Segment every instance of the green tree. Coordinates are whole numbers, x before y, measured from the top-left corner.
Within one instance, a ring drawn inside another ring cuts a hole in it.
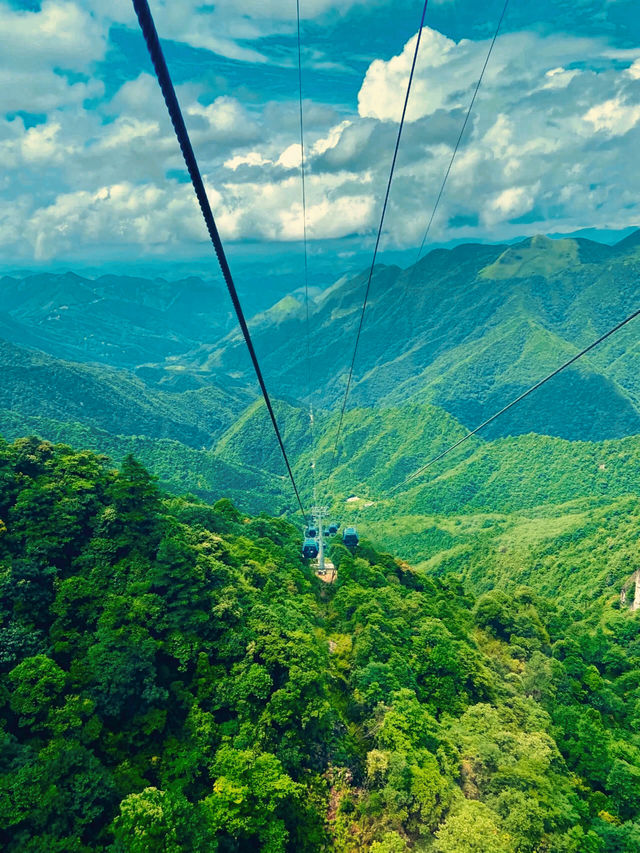
[[[120,803],[119,812],[113,823],[114,842],[110,849],[115,853],[181,853],[185,851],[207,850],[216,851],[218,847],[217,841],[207,825],[206,817],[201,807],[194,806],[180,793],[149,787],[138,793],[132,793]]]
[[[272,755],[222,746],[217,753],[213,768],[215,779],[213,791],[204,802],[211,825],[219,838],[246,846],[253,843],[266,853],[280,853],[284,851],[289,833],[287,819],[291,820],[296,812],[296,802],[302,794],[302,788],[283,772],[280,762]]]
[[[503,829],[498,815],[484,803],[473,801],[464,801],[456,811],[450,815],[437,831],[434,849],[439,853],[514,853],[517,849],[513,837]]]
[[[13,712],[19,715],[19,725],[26,726],[41,727],[51,708],[56,705],[65,688],[67,675],[57,664],[45,655],[37,655],[25,659],[9,673],[9,678],[13,685],[13,690],[10,700],[10,706]]]
[[[615,759],[606,780],[606,789],[610,794],[621,817],[626,820],[636,815],[640,804],[640,768],[620,759]]]

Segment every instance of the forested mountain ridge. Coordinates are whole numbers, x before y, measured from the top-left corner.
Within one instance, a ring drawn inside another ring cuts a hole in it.
[[[212,383],[201,389],[178,392],[151,387],[138,377],[123,369],[65,361],[0,340],[0,359],[3,380],[0,386],[0,407],[19,415],[46,417],[63,421],[78,422],[114,433],[174,439],[192,447],[210,447],[252,400],[252,395],[228,382],[224,389]]]
[[[353,409],[347,413],[339,455],[334,462],[333,449],[338,413],[316,413],[317,445],[312,455],[300,411],[280,404],[277,410],[302,483],[314,455],[320,492],[337,518],[347,518],[376,543],[432,573],[452,572],[463,576],[469,589],[478,594],[494,587],[511,591],[524,583],[594,614],[616,602],[637,565],[638,495],[640,491],[640,445],[636,436],[602,442],[578,442],[533,434],[513,436],[486,442],[477,436],[410,482],[402,483],[425,459],[425,453],[435,455],[465,433],[461,425],[440,409],[427,404],[411,403],[382,409]],[[275,472],[281,469],[276,448],[259,440],[269,426],[264,406],[257,405],[219,441],[217,454],[230,464],[245,465]]]
[[[512,246],[461,245],[451,250],[434,250],[409,269],[378,266],[373,277],[350,399],[352,404],[385,406],[404,402],[417,393],[447,410],[468,427],[475,426],[508,399],[538,380],[637,307],[640,296],[640,257],[635,240],[628,239],[613,247],[582,240],[535,237]],[[533,430],[572,439],[604,439],[637,433],[640,421],[640,385],[633,365],[638,346],[636,333],[630,327],[580,362],[580,366],[549,387],[537,407],[528,403],[493,427],[492,436]],[[332,407],[341,400],[351,355],[349,342],[355,334],[366,281],[365,272],[355,278],[341,279],[313,301],[310,318],[310,350],[314,358],[315,402]],[[253,332],[257,349],[276,396],[299,397],[305,393],[299,368],[306,358],[306,315],[301,305],[283,303],[261,317]],[[219,342],[203,346],[182,358],[183,369],[195,377],[249,376],[242,340],[236,331]],[[590,400],[590,410],[578,424],[567,391],[582,403]]]
[[[310,446],[308,412],[303,405],[278,401],[275,408],[306,505],[312,500],[310,470],[314,457],[321,492],[338,518],[350,518],[380,546],[391,547],[400,556],[421,564],[437,557],[439,571],[448,566],[465,574],[464,554],[475,551],[467,565],[483,565],[478,584],[472,572],[468,578],[478,592],[485,590],[489,577],[499,585],[532,582],[537,547],[564,549],[564,531],[575,528],[586,514],[595,517],[622,497],[633,502],[640,489],[640,450],[634,437],[604,442],[574,442],[533,434],[488,441],[477,436],[416,480],[400,485],[424,461],[464,434],[464,427],[443,410],[418,400],[400,406],[347,410],[338,456],[332,456],[339,413],[316,410],[316,448]],[[228,410],[226,429],[207,432],[215,422],[205,406],[176,404],[176,399],[209,396],[215,403],[214,388],[174,395],[151,389],[136,397],[136,384],[114,371],[115,390],[125,390],[114,416],[107,417],[112,398],[94,368],[57,363],[53,371],[44,373],[38,398],[20,392],[19,377],[7,369],[0,395],[14,394],[0,411],[0,432],[11,439],[29,432],[111,454],[119,461],[131,452],[144,461],[174,493],[192,492],[209,501],[226,494],[248,511],[295,512],[295,502],[263,404],[254,403],[243,411],[239,400]],[[47,383],[58,383],[62,368],[86,373],[96,379],[95,396],[78,400],[75,411],[55,394],[47,394]],[[524,549],[507,570],[486,571],[487,564],[502,546],[502,538],[525,528],[533,550]],[[551,569],[538,570],[534,581],[550,591],[558,578]],[[608,596],[617,595],[625,578],[616,571]],[[593,533],[587,526],[580,538],[589,549]],[[32,388],[38,372],[32,372],[23,388]],[[134,424],[130,435],[117,432],[128,423]],[[64,420],[71,413],[84,422]],[[609,575],[603,562],[599,577]],[[360,500],[348,503],[349,495],[357,495]],[[551,518],[565,520],[559,527]],[[153,405],[144,405],[146,394]]]
[[[323,585],[299,556],[299,531],[284,520],[244,517],[226,500],[210,506],[195,499],[163,496],[145,470],[130,457],[116,471],[106,458],[31,438],[0,445],[0,662],[5,688],[0,694],[0,841],[6,851],[254,851],[429,851],[443,853],[635,853],[639,844],[640,744],[637,733],[640,625],[635,614],[611,609],[582,621],[525,587],[508,597],[496,591],[473,600],[453,578],[432,579],[363,542],[354,555],[334,542],[331,556],[340,569],[335,586]]]
[[[636,308],[640,297],[640,251],[634,234],[612,247],[582,239],[554,239],[538,236],[510,246],[462,244],[451,250],[435,249],[410,268],[378,266],[374,273],[349,404],[385,406],[402,404],[416,396],[443,408],[470,428]],[[217,287],[194,277],[176,282],[107,276],[92,281],[71,274],[0,279],[3,302],[0,338],[68,360],[100,363],[134,370],[148,385],[179,393],[211,384],[244,390],[255,399],[255,381],[239,331],[231,331],[227,296]],[[487,437],[532,431],[572,439],[605,439],[640,433],[640,385],[634,365],[639,346],[632,323],[545,389],[489,429]],[[310,307],[310,351],[314,360],[315,406],[332,408],[341,401],[367,274],[365,270],[355,277],[343,277],[322,291],[313,291]],[[255,345],[273,396],[298,401],[307,394],[301,366],[306,361],[306,312],[299,292],[285,297],[250,320]]]
[[[541,435],[514,436],[488,442],[477,436],[416,480],[395,489],[429,457],[466,433],[462,425],[441,409],[418,400],[398,406],[382,408],[353,408],[346,413],[338,455],[333,455],[339,413],[326,410],[316,411],[316,445],[311,447],[308,414],[305,405],[275,401],[276,411],[305,501],[311,500],[310,466],[314,457],[322,488],[334,502],[337,513],[350,493],[383,504],[388,515],[425,513],[510,512],[585,498],[606,499],[635,493],[640,489],[638,447],[634,437],[604,442],[573,442]],[[140,455],[169,488],[196,492],[209,499],[232,484],[215,476],[214,465],[233,466],[247,473],[243,490],[238,480],[236,496],[244,505],[253,486],[262,493],[266,508],[276,512],[293,507],[290,487],[283,480],[283,465],[264,404],[257,401],[244,410],[241,398],[221,397],[222,407],[216,405],[215,388],[175,395],[148,389],[137,398],[135,382],[114,385],[124,395],[115,414],[109,414],[108,386],[96,385],[94,406],[89,396],[65,410],[64,398],[56,405],[56,395],[46,396],[47,382],[56,382],[58,371],[46,372],[35,402],[29,394],[20,397],[18,379],[2,388],[6,408],[0,410],[0,432],[16,438],[26,431],[104,451],[120,459],[130,451]],[[162,463],[162,446],[172,447],[176,467],[188,459],[184,475],[175,480],[171,457]],[[274,502],[264,484],[282,482],[281,497]],[[117,431],[128,423],[133,424],[131,436]],[[71,410],[78,420],[65,420]],[[32,373],[24,387],[35,380]],[[211,399],[213,412],[206,407]]]

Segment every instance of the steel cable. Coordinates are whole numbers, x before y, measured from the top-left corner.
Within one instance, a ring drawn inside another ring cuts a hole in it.
[[[153,19],[147,0],[132,0],[156,74],[194,189],[209,234],[242,331],[265,402],[295,494],[300,509],[306,521],[307,514],[304,509],[262,373],[218,230],[213,215],[201,175],[167,66]]]
[[[521,394],[493,415],[439,454],[432,458],[424,465],[390,490],[395,491],[416,478],[434,464],[442,459],[455,449],[459,447],[478,432],[493,422],[513,407],[585,355],[627,324],[640,315],[640,309],[638,309],[577,354]]]
[[[333,455],[335,462],[347,402],[350,390],[355,362],[367,304],[387,207],[401,138],[416,65],[428,3],[429,0],[425,0],[420,21],[412,63],[393,156],[381,215],[377,233],[371,266],[369,272],[357,331],[355,344],[352,357],[337,430]]]

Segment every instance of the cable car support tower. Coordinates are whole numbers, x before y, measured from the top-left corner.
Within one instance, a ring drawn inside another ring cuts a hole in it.
[[[325,553],[324,530],[323,524],[328,515],[328,507],[315,504],[311,509],[311,516],[316,527],[317,532],[318,550],[318,572],[324,576],[326,570],[325,565]]]

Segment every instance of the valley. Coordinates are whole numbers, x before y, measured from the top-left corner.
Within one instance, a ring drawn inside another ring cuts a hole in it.
[[[589,514],[634,519],[629,497],[640,489],[640,377],[632,365],[639,350],[639,331],[631,325],[415,480],[404,482],[414,471],[636,306],[640,297],[640,231],[611,247],[581,239],[532,238],[511,246],[469,245],[431,252],[413,268],[376,267],[342,437],[334,455],[339,410],[364,280],[363,274],[342,278],[314,293],[310,307],[310,349],[314,359],[314,389],[309,399],[306,386],[306,317],[300,294],[287,296],[251,318],[250,325],[304,502],[313,502],[311,468],[314,460],[321,498],[336,516],[354,521],[371,540],[429,571],[463,573],[476,592],[528,579],[534,570],[551,591],[559,579],[537,567],[541,550],[569,535],[587,549],[596,534],[580,521]],[[105,275],[92,281],[70,274],[2,278],[0,433],[10,440],[29,433],[107,454],[117,462],[132,452],[172,491],[214,500],[225,494],[246,510],[294,516],[295,504],[243,344],[231,324],[226,295],[219,285],[189,277],[174,283]],[[615,579],[598,594],[614,598],[628,565],[612,569],[603,563],[598,577]],[[315,410],[315,446],[311,441],[308,404]],[[353,493],[364,500],[347,504]]]

